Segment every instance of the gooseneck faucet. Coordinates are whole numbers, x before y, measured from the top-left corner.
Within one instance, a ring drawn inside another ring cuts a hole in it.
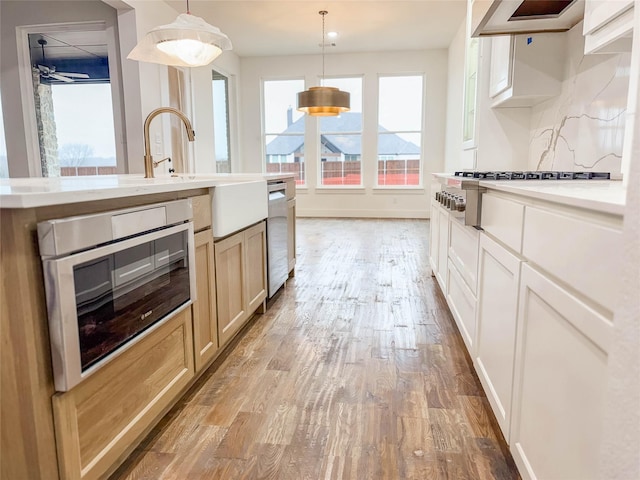
[[[153,161],[151,153],[149,133],[149,127],[152,120],[158,115],[162,113],[173,113],[181,119],[185,126],[188,139],[192,143],[195,139],[195,132],[194,132],[190,121],[183,112],[171,107],[160,107],[149,113],[144,123],[144,145],[145,153],[144,158],[145,178],[154,178],[153,165]]]

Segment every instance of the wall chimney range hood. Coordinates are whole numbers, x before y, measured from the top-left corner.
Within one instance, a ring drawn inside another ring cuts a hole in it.
[[[523,34],[567,31],[581,21],[584,15],[584,0],[469,0],[472,18],[471,27],[472,37],[513,34]]]

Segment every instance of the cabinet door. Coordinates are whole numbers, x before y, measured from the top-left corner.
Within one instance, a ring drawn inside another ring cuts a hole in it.
[[[433,200],[432,201],[430,215],[429,259],[432,271],[432,275],[435,276],[438,270],[438,256],[439,234],[439,212]]]
[[[438,269],[436,272],[436,277],[445,296],[447,292],[448,262],[449,236],[449,215],[447,211],[442,208],[437,208],[439,220],[438,237]]]
[[[291,278],[294,274],[294,270],[296,262],[296,209],[295,205],[296,205],[295,199],[288,200],[287,227],[287,251],[289,274]]]
[[[510,87],[512,83],[512,60],[513,38],[510,34],[505,36],[495,36],[491,38],[490,80],[489,91],[490,97],[494,97],[501,93]]]
[[[267,296],[266,250],[266,230],[265,221],[249,228],[244,231],[245,239],[245,265],[246,293],[247,305],[246,309],[249,314],[253,313],[257,309]]]
[[[522,265],[514,385],[513,414],[511,436],[511,452],[523,478],[554,479],[578,479],[585,480],[598,478],[598,462],[603,419],[604,396],[606,383],[607,355],[612,335],[612,324],[578,299],[527,264]]]
[[[519,281],[521,260],[484,234],[481,234],[480,242],[477,341],[476,350],[475,367],[506,441],[509,443],[509,432],[511,416],[513,377],[513,368],[515,357],[516,325]]]
[[[219,345],[223,346],[242,325],[248,316],[246,308],[245,277],[244,232],[240,232],[214,244],[215,260],[216,292],[218,331]]]
[[[195,367],[197,372],[213,358],[219,347],[218,341],[215,281],[214,256],[214,248],[213,237],[211,228],[195,234],[195,252],[197,299],[193,304],[194,345]]]

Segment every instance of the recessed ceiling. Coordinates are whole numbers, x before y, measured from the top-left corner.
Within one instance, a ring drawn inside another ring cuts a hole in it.
[[[29,45],[31,52],[31,57],[42,62],[42,46],[37,42],[40,38],[47,42],[44,46],[45,58],[49,61],[55,61],[61,59],[83,59],[106,58],[108,55],[107,50],[106,31],[62,31],[60,32],[51,32],[36,34],[29,34]]]
[[[310,0],[271,1],[267,0],[247,1],[189,0],[191,13],[203,18],[229,36],[233,44],[233,51],[240,56],[260,56],[314,54],[319,54],[322,35],[322,17],[317,13],[321,10],[328,10],[325,30],[339,32],[335,47],[330,47],[327,53],[344,53],[411,50],[447,48],[464,19],[466,10],[466,0],[358,1],[319,2]],[[164,0],[180,14],[186,11],[186,0]]]

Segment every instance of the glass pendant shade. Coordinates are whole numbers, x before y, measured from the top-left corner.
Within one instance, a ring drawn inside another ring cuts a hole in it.
[[[313,116],[335,116],[350,110],[350,93],[342,91],[334,87],[326,87],[321,86],[317,87],[312,87],[307,90],[297,94],[298,110]]]
[[[231,50],[232,44],[228,37],[217,28],[205,22],[202,18],[187,13],[179,15],[173,23],[157,27],[148,32],[145,36],[128,55],[127,59],[174,66],[189,67],[195,67],[209,65],[224,50]]]

